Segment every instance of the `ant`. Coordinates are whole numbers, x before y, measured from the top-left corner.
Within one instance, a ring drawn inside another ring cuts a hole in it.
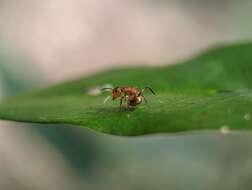
[[[139,88],[128,86],[124,87],[106,88],[101,89],[104,90],[111,90],[112,92],[112,100],[114,100],[118,98],[120,98],[120,111],[122,107],[123,100],[127,103],[127,107],[131,107],[130,106],[134,107],[142,103],[143,99],[146,104],[149,103],[143,94],[143,93],[147,88],[153,95],[157,95],[156,94],[152,89],[151,87],[145,87],[141,90],[137,89]],[[111,97],[111,95],[104,100],[104,103]]]

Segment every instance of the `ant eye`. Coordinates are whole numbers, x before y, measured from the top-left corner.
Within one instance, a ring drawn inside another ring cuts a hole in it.
[[[117,93],[117,94],[121,92],[121,91],[119,88],[115,88],[113,91],[113,93]]]

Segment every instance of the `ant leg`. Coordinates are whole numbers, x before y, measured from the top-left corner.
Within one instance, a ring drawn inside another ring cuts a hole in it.
[[[145,103],[148,104],[148,102],[146,98],[144,98],[146,97],[142,95],[143,98]]]
[[[139,94],[140,95],[142,95],[146,88],[147,89],[154,95],[156,95],[156,94],[152,88],[147,86],[148,87],[144,87]]]
[[[130,107],[129,103],[127,101],[126,108],[127,112],[128,111]]]
[[[120,100],[120,111],[122,109],[122,105],[124,97],[121,97]]]
[[[128,111],[130,107],[130,101],[129,103],[130,99],[129,101],[129,96],[125,96],[126,108]]]
[[[120,99],[120,111],[122,108],[123,101],[127,101],[127,97],[126,96],[122,96]]]

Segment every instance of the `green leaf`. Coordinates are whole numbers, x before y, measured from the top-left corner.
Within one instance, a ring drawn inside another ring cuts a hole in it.
[[[119,69],[105,72],[81,79],[68,82],[51,87],[42,91],[28,94],[6,100],[0,104],[0,118],[8,120],[42,123],[59,123],[80,125],[101,132],[118,135],[139,135],[164,132],[176,132],[194,130],[227,128],[240,130],[252,128],[252,91],[250,90],[252,86],[252,44],[243,44],[231,45],[212,49],[205,53],[197,57],[173,66],[153,67],[143,67]],[[156,91],[157,97],[151,94],[146,92],[146,96],[149,101],[148,105],[142,104],[134,109],[119,111],[119,101],[110,101],[103,105],[103,100],[109,94],[105,93],[96,96],[89,93],[91,89],[105,85],[110,84],[117,86],[133,85],[141,88],[145,86],[150,86]]]

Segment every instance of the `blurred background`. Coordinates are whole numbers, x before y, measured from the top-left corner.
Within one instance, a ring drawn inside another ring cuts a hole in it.
[[[90,0],[41,0],[0,0],[0,99],[20,94],[30,90],[42,88],[65,80],[87,75],[106,69],[128,65],[151,64],[149,65],[172,64],[192,56],[211,46],[226,43],[249,41],[252,36],[251,10],[252,6],[252,0],[158,0],[154,1],[148,0],[106,0],[102,1]],[[92,190],[117,189],[180,189],[184,190],[221,189],[252,189],[252,149],[251,134],[232,134],[226,135],[215,133],[205,133],[190,135],[160,135],[132,138],[119,137],[101,134],[84,128],[54,125],[40,125],[0,121],[0,189],[40,190],[49,189],[70,190],[88,189]]]

